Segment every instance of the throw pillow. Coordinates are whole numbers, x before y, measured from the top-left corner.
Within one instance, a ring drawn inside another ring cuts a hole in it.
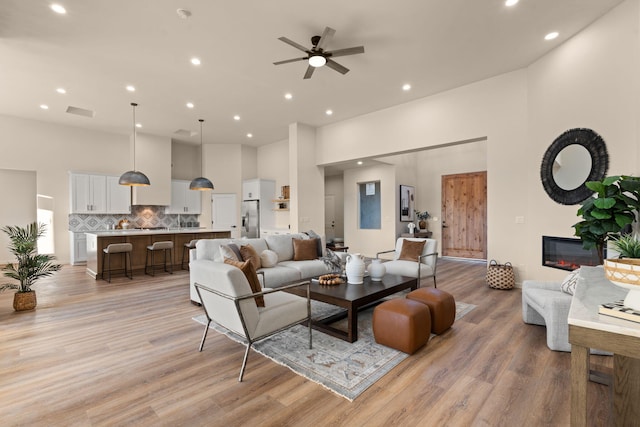
[[[293,261],[313,260],[317,258],[317,239],[295,239],[294,237],[293,242],[294,256]]]
[[[276,252],[268,249],[263,251],[260,255],[261,263],[263,268],[270,268],[275,267],[278,262],[278,256]]]
[[[402,245],[401,252],[398,258],[399,260],[418,261],[418,257],[422,254],[424,248],[425,242],[424,240],[419,241],[415,241],[404,239]]]
[[[322,241],[321,236],[316,233],[312,230],[309,230],[309,231],[304,234],[307,234],[310,238],[314,238],[317,239],[317,257],[322,257],[323,255]]]
[[[220,253],[223,259],[230,259],[236,261],[240,261],[240,259],[232,249],[227,245],[220,245],[219,247]]]
[[[247,244],[240,247],[240,251],[243,261],[251,261],[251,262],[256,270],[261,268],[261,260],[259,255],[256,251],[251,244]]]
[[[242,258],[239,247],[234,243],[229,243],[227,246],[233,251],[238,259],[239,260],[243,259]]]
[[[567,275],[561,284],[561,291],[570,295],[574,295],[579,276],[579,270],[581,269],[576,269]]]
[[[225,258],[224,263],[235,266],[241,270],[244,274],[251,288],[252,293],[261,292],[261,285],[257,276],[256,270],[254,269],[253,264],[249,261],[239,262],[241,261],[235,261],[231,259]],[[254,297],[257,307],[265,307],[264,296],[261,295]]]

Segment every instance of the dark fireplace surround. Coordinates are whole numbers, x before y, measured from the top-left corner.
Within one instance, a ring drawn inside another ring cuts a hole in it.
[[[547,236],[542,236],[542,265],[548,267],[560,269],[568,271],[572,271],[578,268],[582,265],[595,266],[600,264],[598,254],[596,249],[588,250],[583,249],[582,242],[579,238],[570,238]]]

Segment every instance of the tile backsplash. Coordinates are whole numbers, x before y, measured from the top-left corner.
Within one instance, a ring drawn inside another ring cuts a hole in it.
[[[69,231],[75,232],[98,231],[107,230],[113,226],[114,227],[123,219],[128,219],[133,228],[177,227],[182,226],[197,226],[198,218],[198,214],[165,214],[165,206],[136,206],[132,206],[132,213],[128,215],[124,214],[69,214]]]

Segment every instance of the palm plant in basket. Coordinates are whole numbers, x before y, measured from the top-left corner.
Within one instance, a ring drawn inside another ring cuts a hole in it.
[[[37,253],[37,241],[46,231],[46,225],[33,222],[26,227],[12,226],[6,226],[1,229],[10,239],[9,251],[17,258],[17,263],[10,263],[3,268],[4,276],[14,279],[17,283],[7,283],[0,285],[0,291],[7,289],[16,289],[13,306],[16,311],[30,310],[35,308],[37,304],[35,292],[31,288],[39,278],[50,276],[56,271],[60,270],[62,265],[51,263],[56,258],[50,255]]]

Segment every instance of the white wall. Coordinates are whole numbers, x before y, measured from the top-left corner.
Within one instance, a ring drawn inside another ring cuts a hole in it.
[[[171,203],[171,150],[172,146],[170,138],[140,133],[136,133],[135,149],[136,153],[135,160],[135,169],[144,173],[149,179],[151,185],[147,186],[137,186],[133,187],[133,205],[148,205],[169,206]],[[133,150],[133,134],[131,137],[131,150]],[[133,160],[129,160],[131,169],[133,166]]]
[[[171,148],[171,178],[190,181],[199,176],[202,166],[200,151],[200,146],[198,145],[172,141]]]
[[[7,226],[17,226],[24,227],[37,220],[37,179],[35,171],[31,171],[0,169],[0,228]],[[15,257],[8,251],[9,238],[4,232],[0,232],[0,266],[11,262],[15,262]]]
[[[61,263],[69,263],[68,215],[69,211],[69,180],[68,171],[87,171],[115,175],[120,175],[131,167],[129,155],[129,135],[90,131],[84,129],[4,116],[0,116],[0,127],[2,134],[0,141],[0,151],[6,154],[0,157],[0,168],[30,170],[37,172],[37,193],[53,198],[55,206],[54,218],[55,238],[55,255]]]
[[[396,222],[397,194],[395,165],[383,165],[364,168],[347,169],[344,173],[344,231],[345,245],[349,246],[349,252],[363,254],[367,256],[375,257],[376,252],[394,248],[396,237]],[[381,203],[381,229],[359,229],[359,184],[373,181],[380,181]]]
[[[281,195],[281,186],[290,185],[289,172],[289,145],[288,140],[283,140],[274,143],[258,147],[257,152],[257,174],[258,178],[275,180],[276,184],[276,196]],[[290,222],[290,211],[275,211],[275,226],[278,228],[288,229]]]

